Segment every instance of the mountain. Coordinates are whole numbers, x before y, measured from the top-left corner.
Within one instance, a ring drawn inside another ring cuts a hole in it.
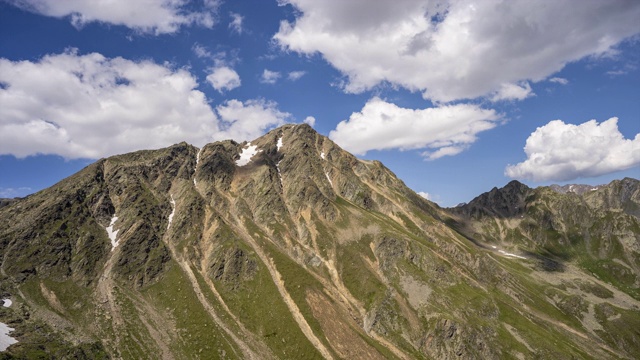
[[[590,185],[578,184],[569,184],[561,186],[555,184],[550,186],[551,189],[559,193],[565,194],[572,192],[581,195],[586,192],[599,190],[603,185],[594,186]]]
[[[585,188],[579,185],[569,185],[562,187],[568,191],[559,191],[559,186],[543,187],[532,189],[514,180],[501,189],[495,188],[464,205],[451,209],[452,213],[459,216],[452,226],[466,236],[480,240],[485,244],[518,247],[537,256],[545,256],[547,263],[568,261],[576,264],[589,273],[597,274],[623,290],[639,296],[638,287],[640,280],[636,276],[640,270],[639,224],[640,210],[640,183],[637,179],[625,178],[603,186]]]
[[[558,193],[547,188],[530,189],[516,181],[454,209],[443,209],[416,194],[379,162],[358,159],[306,125],[286,125],[249,143],[222,140],[199,149],[185,143],[154,151],[143,151],[102,159],[52,187],[0,208],[0,297],[13,300],[9,308],[0,307],[0,321],[15,329],[10,335],[19,340],[0,355],[10,358],[156,359],[227,358],[337,359],[572,358],[640,358],[640,308],[638,260],[638,182],[629,178],[583,195]]]
[[[17,200],[19,199],[15,198],[0,198],[0,208],[8,205]]]

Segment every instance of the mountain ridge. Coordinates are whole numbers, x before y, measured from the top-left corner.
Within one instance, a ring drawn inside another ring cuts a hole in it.
[[[505,192],[496,189],[474,208],[444,209],[418,196],[379,161],[361,161],[306,125],[284,125],[250,142],[220,141],[197,148],[185,143],[102,159],[52,187],[0,208],[1,293],[14,299],[14,308],[0,309],[0,319],[19,330],[19,342],[7,350],[13,355],[40,354],[81,357],[172,358],[493,358],[573,357],[632,358],[640,352],[640,333],[619,334],[610,327],[633,326],[638,318],[637,270],[634,258],[592,246],[602,265],[632,269],[622,274],[630,281],[610,283],[586,273],[581,262],[548,251],[544,240],[529,235],[545,233],[545,216],[527,218],[527,237],[504,240],[503,233],[492,230],[533,209],[524,187],[514,183]],[[614,231],[638,235],[632,215],[638,194],[621,185],[591,200],[593,208],[614,205],[627,209],[618,213],[602,210],[615,221]],[[611,246],[630,249],[638,243],[637,236],[610,240]],[[556,261],[564,271],[539,266],[546,261]],[[44,334],[30,330],[35,325],[48,329]],[[554,345],[554,339],[562,339],[564,345]],[[238,162],[247,152],[254,155]]]

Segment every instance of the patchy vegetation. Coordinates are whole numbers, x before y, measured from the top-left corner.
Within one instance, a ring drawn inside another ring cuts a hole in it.
[[[142,151],[101,160],[51,188],[28,197],[0,205],[0,295],[13,301],[12,307],[0,308],[0,321],[14,328],[17,342],[0,355],[5,358],[67,358],[90,359],[117,358],[363,358],[444,358],[637,358],[640,354],[640,309],[640,187],[635,179],[624,179],[582,194],[560,193],[550,188],[531,189],[516,182],[482,195],[466,205],[444,210],[415,194],[379,162],[360,161],[305,125],[287,125],[251,142],[257,151],[240,166],[235,165],[246,145],[224,140],[198,149],[184,143],[156,151]],[[112,246],[106,229],[116,213],[117,248]]]

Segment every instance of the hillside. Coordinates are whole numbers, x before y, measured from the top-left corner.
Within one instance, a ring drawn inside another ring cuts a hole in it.
[[[443,359],[464,358],[640,358],[639,197],[638,180],[626,179],[591,192],[560,194],[548,188],[530,189],[516,182],[484,194],[465,206],[445,210],[417,195],[380,162],[359,160],[307,125],[285,125],[249,143],[215,142],[200,149],[184,143],[160,150],[138,152],[102,159],[50,188],[0,207],[1,296],[13,300],[10,308],[0,308],[0,321],[16,329],[11,335],[20,340],[1,354],[10,358],[119,358],[130,359],[255,358]]]

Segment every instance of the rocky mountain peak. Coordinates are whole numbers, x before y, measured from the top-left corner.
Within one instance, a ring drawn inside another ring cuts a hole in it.
[[[615,180],[607,185],[599,186],[597,191],[589,191],[583,194],[584,199],[589,205],[595,208],[600,207],[604,207],[610,209],[618,209],[623,211],[628,214],[640,219],[640,181],[632,178],[625,178],[621,180]]]
[[[253,215],[262,220],[275,222],[282,217],[294,216],[305,209],[312,208],[324,219],[334,219],[337,213],[333,204],[339,197],[367,209],[389,209],[394,207],[391,198],[396,197],[398,192],[409,197],[416,206],[431,208],[429,204],[420,199],[391,172],[379,162],[360,160],[342,149],[332,141],[305,124],[297,125],[285,125],[271,131],[257,139],[239,144],[231,141],[208,144],[201,149],[194,175],[196,187],[207,197],[213,197],[225,202],[221,194],[231,190]]]
[[[518,181],[513,180],[501,188],[494,187],[492,190],[477,197],[472,200],[467,204],[454,208],[458,211],[474,217],[485,215],[496,216],[504,218],[519,216],[525,211],[525,200],[532,189]]]

